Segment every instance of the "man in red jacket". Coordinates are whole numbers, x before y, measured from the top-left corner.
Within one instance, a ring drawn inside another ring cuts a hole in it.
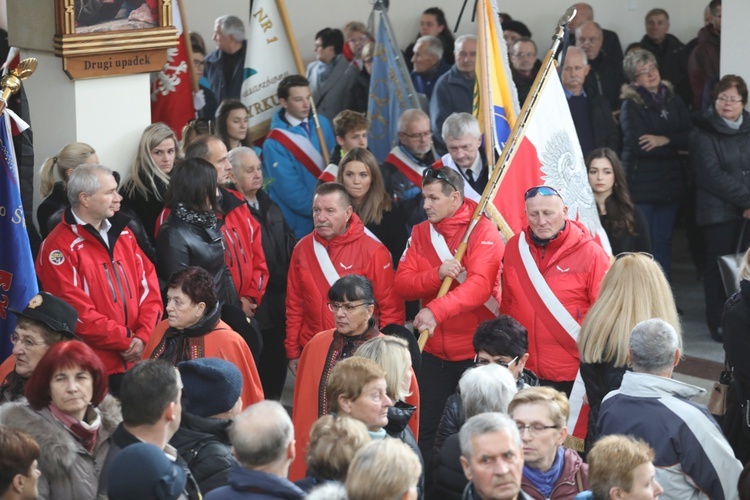
[[[67,192],[71,207],[65,210],[62,220],[42,243],[36,263],[36,271],[44,290],[64,299],[77,310],[78,316],[75,333],[100,356],[108,373],[111,391],[117,395],[122,374],[140,359],[145,345],[163,313],[163,308],[157,275],[151,262],[144,255],[127,225],[129,218],[119,213],[121,197],[117,192],[117,183],[110,169],[99,165],[81,165],[74,170],[68,181]]]
[[[474,332],[480,323],[495,318],[499,308],[495,297],[499,282],[499,272],[504,247],[498,231],[490,221],[483,217],[472,231],[465,256],[460,264],[453,257],[470,223],[476,203],[463,197],[464,179],[457,171],[448,168],[434,169],[425,169],[422,185],[422,192],[427,220],[414,227],[409,245],[401,258],[395,281],[396,288],[405,300],[423,300],[423,307],[413,321],[415,331],[428,330],[431,336],[425,347],[418,376],[421,401],[419,446],[426,464],[430,463],[434,438],[447,398],[454,393],[462,373],[473,364],[475,353],[473,347]],[[447,275],[454,279],[449,292],[444,297],[436,298],[443,280]]]
[[[525,209],[529,225],[508,241],[503,263],[501,312],[513,317],[527,329],[530,355],[526,366],[539,376],[541,385],[549,385],[570,396],[579,366],[577,339],[581,324],[588,310],[597,298],[601,282],[609,266],[610,258],[581,223],[567,218],[568,209],[558,191],[549,186],[536,186],[525,193]]]
[[[405,321],[405,310],[404,303],[393,288],[394,274],[392,258],[385,246],[367,230],[358,216],[353,211],[351,199],[344,186],[338,183],[324,183],[317,187],[314,194],[312,211],[314,231],[301,239],[293,251],[288,277],[286,309],[287,313],[287,333],[285,344],[290,370],[296,375],[302,349],[315,334],[335,327],[333,316],[328,307],[327,292],[340,277],[351,274],[363,275],[373,283],[379,327],[391,324],[403,325]]]

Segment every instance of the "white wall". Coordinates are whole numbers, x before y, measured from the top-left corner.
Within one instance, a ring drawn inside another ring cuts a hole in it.
[[[617,32],[624,46],[641,38],[644,33],[644,16],[651,8],[660,7],[669,11],[671,20],[671,32],[686,43],[695,36],[702,23],[702,12],[709,0],[589,0],[595,11],[595,19],[604,27]],[[303,60],[308,63],[313,57],[313,38],[316,32],[325,27],[342,27],[351,20],[358,20],[366,23],[371,9],[371,0],[287,0],[285,2]],[[499,10],[508,13],[527,24],[540,48],[547,48],[557,21],[572,0],[497,0]],[[428,7],[439,6],[445,11],[449,24],[453,29],[462,5],[462,0],[391,0],[389,15],[400,45],[404,48],[415,39],[418,31],[419,14]],[[214,19],[223,14],[233,14],[245,20],[249,18],[248,2],[235,0],[185,0],[185,7],[190,29],[201,33],[207,41],[207,47],[213,47],[211,40]],[[470,20],[474,0],[469,0],[457,33],[476,33],[476,25]],[[740,3],[744,0],[724,0]]]
[[[747,42],[744,37],[750,15],[750,2],[746,0],[724,0],[722,7],[722,35],[721,68],[722,74],[737,74],[743,77],[746,81],[750,81],[750,60],[747,56]]]

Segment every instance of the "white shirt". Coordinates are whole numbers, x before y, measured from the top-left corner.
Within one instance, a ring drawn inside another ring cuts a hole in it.
[[[108,219],[104,219],[100,226],[99,233],[106,246],[109,248],[108,232],[112,225]],[[74,217],[77,224],[81,225],[85,225],[89,224],[78,217],[73,208],[71,211]]]

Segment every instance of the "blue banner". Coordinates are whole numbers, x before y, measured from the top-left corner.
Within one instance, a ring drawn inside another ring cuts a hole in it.
[[[376,4],[375,11],[378,24],[371,77],[368,113],[371,123],[368,147],[381,164],[397,142],[398,119],[405,110],[419,107],[417,99],[410,76],[406,69],[402,54],[394,38],[386,12]]]
[[[37,281],[20,193],[19,180],[8,113],[6,112],[0,118],[0,168],[3,172],[0,176],[0,362],[8,357],[12,351],[10,336],[16,325],[16,315],[8,313],[7,308],[23,310],[30,300],[38,291]]]

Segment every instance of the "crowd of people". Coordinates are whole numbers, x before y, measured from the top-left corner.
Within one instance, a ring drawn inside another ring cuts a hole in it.
[[[610,253],[569,210],[564,196],[554,185],[533,186],[523,192],[525,227],[506,241],[490,217],[472,218],[495,158],[486,158],[479,121],[472,115],[477,36],[453,36],[441,8],[425,9],[405,56],[421,106],[398,117],[398,138],[382,164],[368,149],[367,103],[375,40],[361,21],[315,33],[315,58],[304,75],[288,75],[277,86],[278,108],[261,148],[250,140],[247,109],[239,99],[247,44],[242,20],[230,15],[216,19],[213,53],[196,33],[190,37],[199,89],[194,96],[198,118],[178,134],[159,122],[144,129],[131,169],[121,179],[87,143],[70,143],[44,162],[37,222],[44,239],[34,260],[41,291],[14,314],[13,355],[0,365],[0,499],[242,499],[543,499],[750,498],[750,429],[747,416],[750,376],[742,367],[750,316],[750,251],[745,254],[736,295],[723,287],[716,257],[750,245],[750,189],[748,89],[742,77],[718,73],[722,0],[711,0],[697,40],[686,45],[669,33],[669,13],[657,8],[645,14],[645,37],[624,50],[616,33],[597,25],[591,5],[578,4],[560,74]],[[671,378],[682,355],[682,329],[670,283],[672,232],[679,215],[685,218],[705,288],[707,325],[712,339],[726,342],[727,366],[733,369],[726,412],[719,423],[703,405],[689,401],[703,390]],[[500,15],[514,83],[523,103],[542,64],[527,25],[504,13]],[[280,404],[289,373],[295,378],[291,409]],[[422,350],[416,337],[428,336]]]

